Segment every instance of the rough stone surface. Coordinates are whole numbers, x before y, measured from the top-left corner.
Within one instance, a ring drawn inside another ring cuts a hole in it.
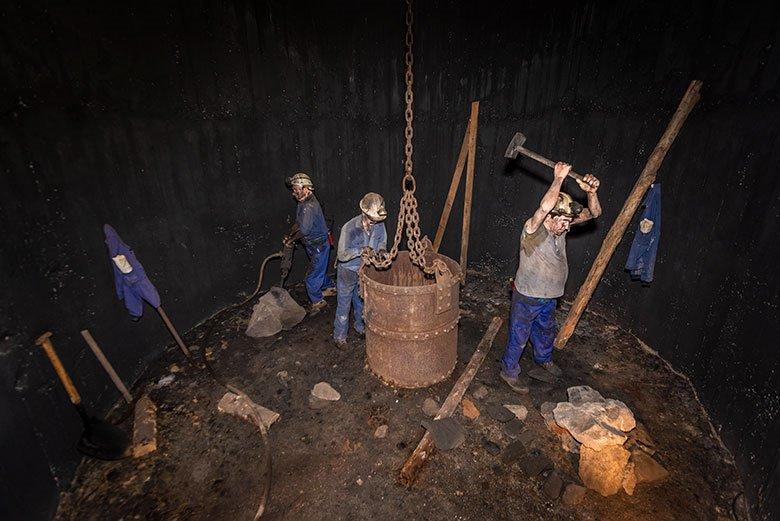
[[[632,463],[634,464],[634,471],[637,483],[660,481],[668,477],[669,474],[667,470],[649,455],[641,451],[634,451],[631,456]]]
[[[504,404],[504,407],[512,413],[519,420],[523,421],[526,419],[528,412],[527,408],[525,406],[517,404]]]
[[[526,454],[526,448],[522,442],[518,441],[512,441],[504,450],[502,456],[502,462],[507,465],[511,465],[522,457]]]
[[[462,401],[462,411],[464,416],[469,419],[474,420],[480,416],[480,411],[472,401],[465,397]]]
[[[652,454],[656,445],[646,428],[642,423],[637,422],[636,427],[629,432],[628,437],[644,447],[646,451]]]
[[[635,473],[635,464],[630,459],[624,470],[624,476],[622,486],[625,492],[629,495],[633,495],[635,488],[637,484],[637,479]]]
[[[557,433],[561,442],[561,446],[564,451],[571,453],[578,454],[580,451],[581,442],[580,444],[567,430],[563,432],[559,432]]]
[[[481,442],[489,454],[494,455],[498,455],[501,451],[501,447],[496,443],[488,439],[483,437]]]
[[[335,401],[339,400],[341,396],[339,392],[334,389],[331,385],[326,382],[318,382],[314,387],[311,392],[312,396],[321,400],[331,401]]]
[[[306,311],[289,294],[286,290],[278,287],[273,287],[259,299],[253,310],[246,332],[248,336],[256,338],[268,337],[276,334],[283,330],[287,330],[298,324],[305,317]]]
[[[538,452],[529,454],[522,458],[519,463],[523,471],[530,476],[537,476],[546,471],[554,469],[554,465],[548,457]]]
[[[587,402],[605,402],[604,398],[600,393],[589,386],[574,386],[567,389],[568,401],[575,406],[579,406]]]
[[[426,398],[422,406],[423,413],[427,416],[431,417],[435,416],[438,412],[440,408],[439,404],[432,398]]]
[[[563,488],[564,482],[560,474],[554,469],[547,477],[545,482],[543,486],[543,491],[546,496],[550,499],[556,499],[560,496],[562,488]]]
[[[472,394],[475,399],[480,400],[484,399],[489,393],[489,391],[487,387],[483,385],[481,385],[476,388]]]
[[[636,422],[633,414],[629,408],[621,401],[612,399],[606,399],[604,403],[604,412],[599,415],[598,419],[605,424],[616,429],[626,432],[630,431],[636,427]]]
[[[624,471],[629,459],[630,453],[621,446],[606,446],[600,451],[594,450],[587,446],[582,446],[580,450],[579,475],[583,483],[586,487],[596,491],[605,496],[613,495],[621,489],[624,477]]]
[[[374,433],[374,437],[381,439],[385,438],[387,434],[388,430],[388,425],[382,425],[378,427],[377,428]]]
[[[564,491],[561,499],[564,504],[568,506],[574,506],[579,504],[583,500],[587,490],[586,488],[581,486],[574,483],[569,483],[566,487]]]
[[[579,442],[597,451],[609,446],[621,445],[625,442],[626,438],[623,432],[608,425],[598,420],[604,409],[600,404],[591,401],[577,408],[568,402],[560,402],[553,411],[556,423],[567,430]]]
[[[523,432],[525,428],[525,423],[517,419],[514,419],[504,424],[504,430],[507,435],[511,438],[515,439]]]
[[[487,412],[489,416],[497,421],[504,423],[516,418],[515,415],[510,411],[503,406],[498,404],[489,404],[486,408]]]

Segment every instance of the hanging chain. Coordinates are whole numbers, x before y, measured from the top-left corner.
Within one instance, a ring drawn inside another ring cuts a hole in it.
[[[393,246],[389,252],[378,252],[371,250],[365,250],[362,256],[364,263],[369,264],[381,269],[388,268],[397,255],[404,227],[406,227],[407,244],[411,261],[427,273],[432,274],[446,267],[442,261],[426,259],[426,253],[432,252],[430,240],[426,237],[420,238],[418,205],[415,195],[416,183],[413,173],[413,87],[413,35],[412,31],[413,23],[412,0],[406,0],[406,23],[405,82],[406,86],[405,97],[405,150],[404,173],[402,184],[403,194],[400,205],[396,231]]]

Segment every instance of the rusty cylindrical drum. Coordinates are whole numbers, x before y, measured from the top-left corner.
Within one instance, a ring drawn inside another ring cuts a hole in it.
[[[384,382],[397,387],[414,388],[430,386],[448,377],[454,369],[457,358],[457,339],[459,312],[459,288],[461,273],[458,263],[444,255],[436,254],[446,265],[451,275],[426,277],[421,269],[411,263],[408,252],[400,252],[388,270],[378,270],[372,266],[364,266],[361,277],[362,289],[365,302],[364,313],[366,328],[366,349],[369,368]]]

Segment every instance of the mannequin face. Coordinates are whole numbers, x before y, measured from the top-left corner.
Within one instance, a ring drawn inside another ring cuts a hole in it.
[[[572,220],[571,217],[556,215],[558,216],[552,216],[548,215],[545,220],[545,225],[550,233],[556,236],[560,236],[564,233],[569,231]]]
[[[309,198],[312,192],[309,187],[296,186],[292,187],[293,196],[298,202],[302,202]]]

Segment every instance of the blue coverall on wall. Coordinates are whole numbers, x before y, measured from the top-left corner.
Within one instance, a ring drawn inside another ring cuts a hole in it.
[[[148,278],[142,265],[136,258],[132,249],[127,245],[110,225],[104,224],[104,230],[105,240],[108,250],[114,275],[115,288],[118,298],[123,301],[133,320],[137,320],[143,315],[143,301],[148,302],[152,307],[157,308],[161,306],[159,293]],[[132,269],[129,273],[123,273],[112,259],[122,254]]]
[[[363,302],[359,295],[358,272],[361,265],[361,252],[366,246],[376,250],[386,249],[387,237],[386,229],[383,223],[374,224],[368,233],[362,226],[362,214],[347,222],[341,229],[338,246],[337,307],[334,323],[334,339],[338,342],[346,341],[348,329],[348,319],[351,306],[353,313],[355,330],[359,333],[364,332],[363,309]]]
[[[328,231],[325,219],[320,205],[316,197],[312,194],[307,200],[298,203],[296,215],[296,222],[302,236],[302,240],[310,263],[305,279],[305,284],[308,296],[312,304],[323,300],[322,290],[335,286],[327,274],[328,261],[331,247],[328,241]]]

